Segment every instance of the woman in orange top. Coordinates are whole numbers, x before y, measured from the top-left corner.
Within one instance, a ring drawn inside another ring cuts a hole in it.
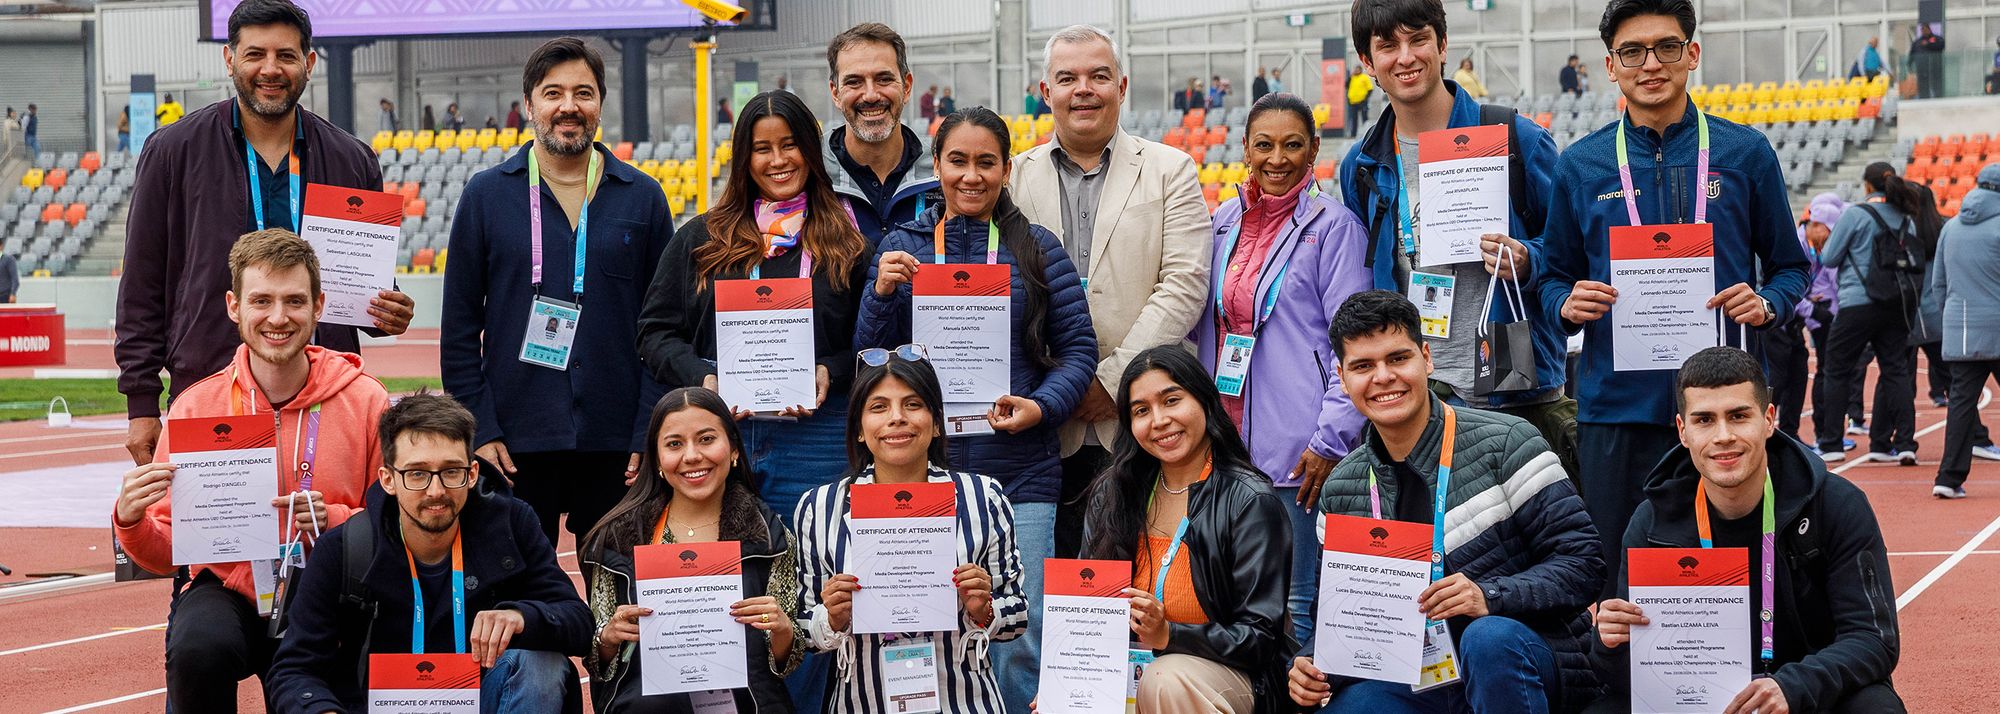
[[[1091,485],[1084,543],[1085,558],[1133,561],[1131,628],[1138,647],[1152,650],[1156,658],[1140,675],[1137,705],[1141,714],[1209,713],[1253,714],[1290,710],[1282,674],[1294,645],[1286,631],[1291,539],[1288,517],[1268,478],[1253,466],[1243,442],[1222,408],[1219,392],[1196,358],[1176,344],[1143,351],[1124,371],[1117,397],[1121,426],[1108,469]]]

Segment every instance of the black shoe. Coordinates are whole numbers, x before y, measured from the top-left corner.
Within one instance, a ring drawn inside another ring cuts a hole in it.
[[[1932,396],[1931,400],[1936,407],[1945,408],[1949,406],[1949,402],[1948,397],[1938,396]]]

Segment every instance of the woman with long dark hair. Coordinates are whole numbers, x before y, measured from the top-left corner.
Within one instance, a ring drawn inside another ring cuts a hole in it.
[[[651,712],[693,714],[695,705],[688,694],[642,696],[641,658],[635,657],[640,617],[655,613],[636,605],[635,546],[653,544],[734,541],[741,543],[744,596],[730,611],[747,633],[749,688],[732,690],[736,711],[793,712],[783,678],[798,667],[805,647],[797,641],[796,613],[798,608],[797,549],[784,519],[764,505],[757,495],[754,471],[743,463],[743,444],[733,415],[718,395],[706,389],[683,387],[664,396],[652,410],[639,473],[628,492],[581,541],[586,593],[595,616],[597,632],[586,663],[592,678],[592,701],[597,712]]]
[[[1137,707],[1141,714],[1196,712],[1266,714],[1287,709],[1285,671],[1296,646],[1288,633],[1287,598],[1291,566],[1291,529],[1283,502],[1252,462],[1248,450],[1223,411],[1220,394],[1199,361],[1176,344],[1142,351],[1124,370],[1116,398],[1121,423],[1108,467],[1090,487],[1084,538],[1084,558],[1133,562],[1131,630],[1139,646],[1157,655],[1139,680]]]
[[[1093,380],[1098,349],[1080,279],[1059,239],[1045,228],[1029,223],[1006,188],[1011,169],[1007,123],[987,108],[972,107],[943,118],[930,148],[945,200],[885,235],[878,248],[856,327],[856,348],[885,347],[913,341],[913,281],[918,271],[948,271],[950,264],[1009,264],[1009,331],[1008,392],[996,400],[947,402],[950,467],[975,471],[998,479],[1015,509],[1017,542],[1025,562],[1037,563],[1054,555],[1056,503],[1062,488],[1059,432]],[[995,658],[1012,709],[1025,708],[1038,680],[1038,642],[1032,629],[1028,636],[996,649]],[[1028,568],[1024,586],[1032,612],[1041,608],[1041,569]],[[932,344],[933,359],[942,346]]]
[[[829,683],[826,711],[836,714],[885,714],[901,710],[886,696],[883,654],[892,643],[899,648],[928,641],[937,672],[938,704],[945,713],[996,714],[1006,711],[987,653],[989,642],[1013,640],[1028,628],[1028,610],[1020,589],[1022,564],[1013,539],[1013,510],[999,483],[988,476],[947,469],[942,390],[921,346],[906,345],[893,350],[871,349],[862,351],[846,427],[850,472],[838,481],[815,489],[802,498],[794,518],[800,538],[801,607],[800,632],[812,651],[836,653],[837,665]],[[850,546],[850,489],[859,484],[951,483],[954,491],[958,566],[952,574],[961,612],[954,630],[890,635],[852,633],[855,593],[867,585],[852,574],[856,554]]]
[[[847,405],[845,394],[853,365],[851,347],[859,295],[865,284],[867,243],[827,175],[815,117],[800,99],[786,91],[760,93],[743,107],[732,132],[733,157],[723,193],[714,208],[679,228],[663,254],[639,322],[641,356],[661,383],[717,388],[715,309],[715,282],[748,278],[811,278],[816,391],[814,404],[794,405],[779,414],[785,421],[758,419],[744,425],[745,457],[768,480],[761,486],[764,499],[773,510],[787,513],[807,489],[830,482],[843,471],[841,436]]]
[[[1916,465],[1914,348],[1909,339],[1919,306],[1915,297],[1905,300],[1868,286],[1879,278],[1891,278],[1891,283],[1908,286],[1910,296],[1919,294],[1935,243],[1935,208],[1926,189],[1903,180],[1890,165],[1878,161],[1865,167],[1862,178],[1869,196],[1841,214],[1820,254],[1823,270],[1837,271],[1837,305],[1822,361],[1827,365],[1826,404],[1844,405],[1863,387],[1863,350],[1872,347],[1881,371],[1875,386],[1874,413],[1869,423],[1869,460]],[[1815,413],[1819,451],[1828,462],[1844,459],[1842,411],[1824,408]],[[1920,262],[1915,272],[1881,275],[1876,252],[1880,241],[1905,245]]]

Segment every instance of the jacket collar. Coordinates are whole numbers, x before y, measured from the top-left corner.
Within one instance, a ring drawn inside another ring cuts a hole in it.
[[[1696,129],[1698,108],[1691,99],[1684,98],[1685,105],[1683,116],[1676,122],[1668,126],[1665,137],[1648,127],[1641,126],[1633,121],[1628,110],[1621,117],[1622,123],[1630,138],[1643,140],[1656,144],[1663,143],[1674,136]]]
[[[637,183],[642,174],[635,168],[613,155],[610,149],[600,142],[593,142],[592,146],[602,157],[605,177],[629,184]],[[520,175],[525,177],[527,169],[527,152],[532,150],[533,143],[525,143],[511,156],[498,166],[501,173],[507,175]]]
[[[466,588],[468,597],[502,581],[508,576],[526,570],[528,564],[512,531],[506,501],[484,494],[475,485],[468,487],[467,500],[458,515],[461,539],[467,545],[465,554]],[[392,578],[407,576],[406,559],[393,557],[405,547],[400,528],[402,514],[399,504],[381,488],[379,481],[370,485],[364,495],[366,519],[379,530],[374,554],[364,582],[379,569]]]
[[[1378,120],[1361,140],[1362,156],[1384,165],[1395,164],[1395,113],[1393,105],[1385,106]],[[1479,102],[1464,92],[1454,80],[1443,79],[1444,88],[1453,94],[1453,105],[1447,129],[1479,125]],[[1395,168],[1400,172],[1400,165]]]
[[[1785,524],[1796,520],[1809,502],[1817,496],[1830,476],[1823,461],[1809,453],[1803,444],[1783,434],[1775,434],[1766,440],[1767,463],[1778,502],[1775,514],[1778,523]],[[1695,481],[1700,478],[1686,446],[1676,446],[1665,455],[1648,476],[1645,498],[1653,505],[1657,523],[1676,533],[1684,526],[1692,538]]]
[[[1430,403],[1430,414],[1424,430],[1403,462],[1419,473],[1428,474],[1433,472],[1441,457],[1443,433],[1443,417],[1444,403],[1426,389],[1426,395]],[[1364,430],[1364,440],[1371,454],[1378,460],[1385,464],[1393,461],[1376,427],[1370,422]],[[1393,478],[1384,482],[1384,488],[1393,488]]]
[[[934,172],[926,171],[919,160],[923,147],[922,138],[908,126],[898,123],[904,142],[904,156],[899,162],[899,168],[905,171],[893,194],[892,202],[899,202],[907,197],[935,187],[939,184]],[[827,173],[835,191],[844,195],[862,199],[865,204],[867,195],[854,180],[844,164],[849,159],[843,140],[847,128],[844,124],[828,130],[824,137],[824,163]]]

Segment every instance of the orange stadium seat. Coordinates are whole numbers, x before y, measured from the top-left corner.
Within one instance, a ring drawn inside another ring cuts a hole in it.
[[[65,211],[63,216],[63,220],[70,225],[74,226],[87,218],[88,206],[82,203],[71,203]]]
[[[102,167],[101,155],[95,151],[91,151],[83,154],[80,160],[79,167],[94,173]]]
[[[382,186],[382,192],[386,193],[395,194],[399,193],[401,184],[399,182],[385,181]]]
[[[405,202],[405,216],[420,217],[424,215],[427,207],[425,201],[420,198],[411,198]]]
[[[1225,144],[1227,142],[1228,130],[1227,126],[1217,126],[1208,128],[1207,135],[1207,144],[1212,146]]]
[[[630,162],[634,152],[634,146],[632,142],[619,142],[613,149],[613,155],[622,161]]]
[[[1182,126],[1192,129],[1202,126],[1205,119],[1206,110],[1201,108],[1196,108],[1190,110],[1183,115]]]
[[[45,206],[40,215],[41,222],[46,223],[51,223],[62,220],[64,208],[63,204],[51,203]]]
[[[67,183],[68,175],[68,171],[61,169],[52,169],[48,171],[43,180],[43,185],[56,189],[62,188]]]

